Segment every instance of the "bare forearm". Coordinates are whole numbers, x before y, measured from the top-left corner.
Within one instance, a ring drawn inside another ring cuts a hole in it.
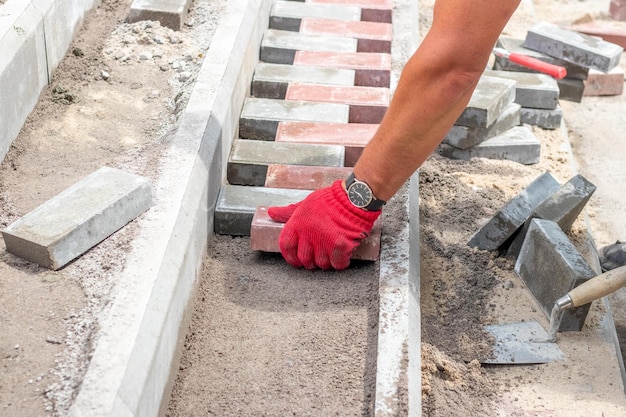
[[[433,26],[403,71],[389,108],[376,134],[365,149],[354,170],[356,177],[368,183],[378,198],[388,200],[436,148],[467,105],[475,86],[484,70],[493,47],[504,26],[517,6],[519,0],[438,0],[435,8]]]

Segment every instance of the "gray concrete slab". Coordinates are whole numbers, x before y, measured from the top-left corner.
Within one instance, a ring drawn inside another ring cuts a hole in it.
[[[608,72],[618,64],[623,50],[622,46],[572,30],[564,28],[550,22],[542,21],[529,28],[523,45],[527,48],[582,66],[595,69],[604,72]]]
[[[548,319],[552,309],[557,299],[565,295],[572,289],[597,275],[557,223],[542,219],[532,219],[518,258],[514,270],[522,279]],[[580,331],[584,325],[585,320],[589,311],[590,303],[580,307],[564,310],[562,319],[558,331]]]
[[[496,122],[487,128],[473,127],[469,127],[457,125],[453,126],[444,139],[442,143],[450,145],[460,149],[467,149],[477,145],[482,142],[490,138],[501,134],[513,127],[520,125],[521,115],[521,106],[516,103],[512,103],[501,113]]]
[[[577,174],[568,181],[539,205],[532,213],[530,217],[514,238],[507,251],[507,256],[514,258],[518,256],[522,245],[530,224],[530,219],[537,218],[554,221],[560,226],[563,231],[567,232],[584,208],[596,189],[596,186],[581,175]]]
[[[545,74],[540,74],[510,71],[486,70],[485,75],[504,78],[514,80],[516,83],[515,103],[527,108],[554,109],[557,107],[559,99],[559,86],[554,78]]]
[[[560,127],[563,119],[563,113],[561,107],[557,106],[554,110],[541,109],[521,108],[520,120],[522,124],[534,125],[546,129],[556,129]]]
[[[295,101],[278,100],[258,98],[247,98],[242,109],[239,125],[239,136],[244,139],[274,140],[279,121],[299,121],[341,123],[349,123],[350,105],[341,104]]]
[[[589,68],[562,60],[524,47],[524,39],[520,39],[508,37],[500,37],[496,45],[501,47],[512,53],[518,53],[526,55],[554,65],[562,66],[566,69],[568,78],[579,79],[586,79],[588,76]],[[493,69],[499,70],[534,73],[538,73],[537,71],[515,63],[503,57],[495,57]]]
[[[59,269],[91,248],[144,212],[152,205],[152,195],[150,181],[146,178],[104,166],[22,217],[2,231],[7,251],[42,266],[53,269]]]
[[[572,79],[568,78],[564,78],[557,81],[559,88],[559,98],[562,100],[573,101],[571,102],[581,103],[584,92],[585,87],[584,80]]]
[[[269,25],[270,29],[274,29],[299,32],[301,19],[308,18],[333,19],[351,21],[359,21],[361,18],[361,8],[355,6],[335,4],[313,3],[294,1],[277,0],[274,4],[270,14],[270,20]]]
[[[465,110],[456,121],[455,124],[470,127],[476,127],[485,128],[493,124],[508,105],[514,102],[515,96],[515,81],[483,75],[480,79]]]
[[[131,23],[148,20],[155,21],[159,21],[161,25],[178,31],[182,28],[186,19],[192,0],[134,0],[131,5],[128,17],[128,21]]]
[[[282,64],[259,63],[255,69],[252,85],[251,95],[258,98],[284,99],[287,88],[290,83],[307,83],[331,85],[344,86],[353,86],[355,81],[355,71],[348,69],[342,69],[307,66],[281,65]]]
[[[268,165],[273,164],[344,167],[344,147],[337,145],[322,145],[239,139],[234,142],[231,155],[228,162],[227,175],[228,183],[234,185],[242,185],[263,186],[266,180]]]
[[[474,234],[468,243],[469,246],[484,250],[496,250],[506,242],[524,223],[535,209],[547,198],[554,192],[559,189],[560,185],[556,179],[549,173],[545,172],[533,181],[523,190],[509,201],[490,219]]]
[[[304,34],[297,32],[268,29],[265,33],[261,44],[260,59],[263,62],[281,64],[293,64],[296,51],[342,52],[356,52],[358,44],[357,39],[344,37],[330,36],[323,36]]]
[[[472,158],[482,158],[506,160],[528,165],[538,163],[540,159],[541,143],[527,126],[517,126],[507,130],[499,135],[492,137],[468,149],[461,149],[444,144],[440,145],[439,150],[442,155],[452,159],[468,160]]]
[[[256,208],[260,206],[281,206],[295,203],[300,201],[306,197],[312,191],[306,190],[296,190],[280,188],[275,188],[233,185],[227,184],[222,186],[218,198],[215,210],[214,219],[214,233],[219,234],[238,236],[249,236],[252,222]]]

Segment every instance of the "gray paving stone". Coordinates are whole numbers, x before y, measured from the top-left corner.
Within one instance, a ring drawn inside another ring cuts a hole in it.
[[[556,80],[552,77],[544,74],[508,71],[486,70],[485,75],[504,78],[514,80],[516,83],[515,103],[527,108],[554,109],[557,107],[559,99],[559,86]]]
[[[505,108],[513,102],[515,98],[515,82],[511,80],[486,76],[483,75],[479,81],[466,108],[455,123],[456,125],[485,128],[493,124],[498,118]]]
[[[308,83],[332,85],[345,86],[353,86],[355,79],[355,70],[306,66],[283,65],[279,64],[259,63],[256,67],[253,77],[251,94],[255,97],[260,98],[284,99],[287,88],[290,83]]]
[[[524,40],[507,37],[502,37],[497,41],[497,46],[503,48],[512,53],[518,53],[527,55],[540,60],[544,62],[564,67],[567,71],[567,78],[587,80],[589,68],[575,64],[559,59],[550,56],[524,47]],[[515,63],[505,58],[496,56],[494,62],[493,70],[499,70],[523,72],[538,73],[538,72],[527,67]]]
[[[557,223],[542,219],[533,219],[531,222],[514,269],[526,284],[528,288],[548,318],[557,299],[565,295],[573,288],[596,276],[595,272],[587,263]],[[590,304],[565,310],[558,331],[581,331],[589,310]]]
[[[468,160],[475,157],[502,160],[506,160],[528,165],[538,163],[540,159],[541,143],[527,126],[515,126],[498,135],[488,139],[468,149],[461,149],[444,144],[440,145],[440,153],[444,156],[453,159]]]
[[[528,30],[524,43],[524,47],[535,50],[562,60],[601,71],[607,72],[619,64],[623,48],[616,44],[575,31],[563,28],[555,24],[543,21],[537,23]]]
[[[523,108],[521,110],[521,117],[520,119],[522,124],[534,125],[546,129],[556,129],[561,126],[562,118],[562,109],[558,106],[555,110]]]
[[[267,63],[286,64],[293,64],[296,51],[346,52],[357,52],[357,39],[345,37],[309,35],[296,32],[268,29],[265,33],[261,43],[260,60]]]
[[[131,5],[128,17],[128,21],[132,23],[145,20],[159,21],[161,25],[177,31],[181,29],[185,21],[192,0],[134,0]]]
[[[255,98],[246,98],[239,120],[239,136],[244,139],[274,140],[278,123],[282,121],[299,121],[341,123],[348,123],[349,119],[350,106],[345,104],[325,103]]]
[[[244,185],[263,186],[265,183],[269,164],[344,167],[344,147],[339,145],[322,145],[239,139],[234,142],[227,168],[227,178],[229,183],[235,185]]]
[[[527,187],[509,201],[482,227],[474,234],[468,243],[469,246],[484,250],[496,250],[506,242],[524,223],[535,209],[547,198],[554,192],[559,189],[560,185],[556,179],[549,173],[545,172],[528,185]]]
[[[214,216],[214,232],[217,234],[239,236],[249,236],[254,213],[259,206],[281,206],[296,203],[305,198],[312,191],[306,190],[299,190],[276,188],[231,185],[227,184],[222,186],[218,198]]]
[[[492,125],[486,128],[474,127],[470,127],[454,125],[443,140],[443,143],[462,149],[467,149],[476,145],[490,138],[503,133],[513,127],[520,125],[521,115],[521,105],[513,103],[506,108]]]
[[[7,251],[30,261],[51,269],[59,269],[97,244],[148,209],[152,204],[152,193],[149,179],[104,166],[22,217],[2,231]]]
[[[564,78],[557,81],[559,88],[560,93],[559,94],[560,99],[574,102],[579,103],[581,102],[584,94],[585,85],[583,80]]]
[[[274,29],[293,31],[299,31],[302,18],[312,18],[331,19],[353,21],[359,21],[361,18],[361,8],[354,6],[349,6],[330,4],[319,4],[294,1],[289,1],[277,0],[274,4],[270,13],[270,17],[269,28]]]
[[[572,178],[540,204],[533,212],[530,217],[554,221],[560,226],[563,231],[567,232],[570,228],[593,194],[597,187],[579,174]],[[518,257],[522,245],[530,224],[530,220],[527,220],[523,227],[520,229],[507,251],[507,256],[514,258]]]

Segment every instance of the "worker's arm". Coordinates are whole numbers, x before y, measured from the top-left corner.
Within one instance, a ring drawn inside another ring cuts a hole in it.
[[[368,184],[378,199],[388,200],[421,165],[439,144],[465,108],[481,75],[484,71],[493,48],[504,27],[515,10],[520,0],[436,0],[432,26],[415,53],[404,68],[390,105],[375,135],[365,149],[354,169],[355,178]],[[286,222],[279,240],[281,252],[286,260],[295,267],[344,269],[348,266],[352,251],[369,232],[380,211],[367,211],[352,205],[340,181],[331,186],[314,192],[301,202],[291,206],[270,208],[268,214],[276,221]]]

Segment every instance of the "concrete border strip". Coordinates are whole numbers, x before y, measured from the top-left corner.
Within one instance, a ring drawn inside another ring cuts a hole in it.
[[[399,229],[383,235],[381,243],[379,289],[379,313],[375,404],[375,417],[381,417],[405,415],[416,417],[422,415],[421,394],[421,348],[419,250],[419,173],[415,173],[394,199],[400,200],[393,203],[402,205],[401,209],[408,217],[409,221]],[[416,2],[405,0],[395,0],[393,15],[392,67],[391,85],[393,90],[397,84],[400,74],[406,62],[419,43],[418,18],[418,7]]]
[[[213,229],[213,214],[219,189],[225,174],[225,163],[235,132],[244,97],[248,90],[262,35],[269,21],[270,0],[249,0],[244,2],[230,2],[228,12],[217,29],[204,62],[172,143],[162,161],[158,180],[154,183],[155,205],[141,220],[141,229],[134,243],[124,270],[115,289],[114,300],[100,321],[100,331],[89,367],[69,414],[74,417],[85,416],[96,417],[155,416],[163,413],[168,403],[172,376],[176,373],[180,347],[186,331],[185,321],[209,235]]]

